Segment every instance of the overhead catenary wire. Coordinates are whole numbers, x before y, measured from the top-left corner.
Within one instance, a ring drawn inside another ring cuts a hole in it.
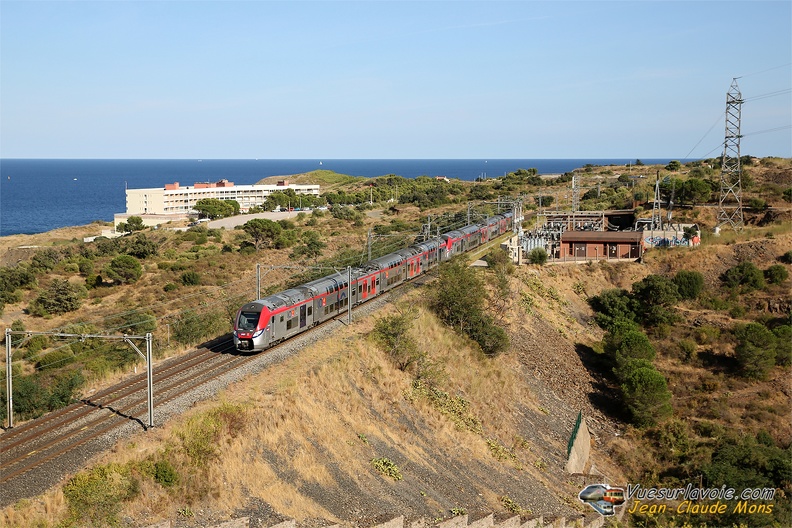
[[[247,276],[208,289],[204,288],[195,292],[133,310],[129,310],[111,314],[96,318],[62,325],[51,332],[60,333],[73,327],[89,325],[96,327],[105,322],[115,319],[124,318],[138,314],[150,314],[154,310],[178,302],[183,304],[196,298],[214,297],[218,295],[229,296],[229,289],[240,295],[244,295],[253,273],[252,270],[244,274]],[[413,233],[397,233],[393,241],[379,245],[378,250],[384,254],[403,248]],[[85,338],[77,338],[54,347],[48,347],[28,359],[37,360],[51,353],[68,348]],[[177,318],[191,311],[202,308],[211,309],[209,304],[199,304],[184,308],[174,313],[170,313],[155,317],[156,321]],[[334,261],[336,266],[344,266],[349,265],[357,261],[361,265],[365,262],[364,258],[366,254],[365,247],[360,257],[347,257]],[[90,351],[87,350],[73,356],[35,367],[34,370],[41,371],[73,359],[81,357]],[[110,332],[121,331],[136,326],[137,322],[129,322],[104,328],[102,336],[107,336]],[[443,229],[455,229],[465,225],[464,218],[454,222],[447,223]],[[442,216],[448,218],[453,218],[455,213],[447,213]]]

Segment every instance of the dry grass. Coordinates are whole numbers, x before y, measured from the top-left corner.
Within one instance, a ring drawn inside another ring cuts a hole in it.
[[[404,398],[411,388],[412,377],[394,368],[366,336],[373,328],[373,317],[341,329],[336,339],[309,347],[263,374],[229,387],[221,400],[240,402],[244,408],[244,431],[232,438],[223,437],[221,444],[222,458],[211,462],[201,480],[213,483],[209,493],[173,495],[151,481],[144,481],[141,497],[125,507],[125,515],[153,520],[165,517],[176,508],[187,506],[194,510],[230,511],[242,507],[251,495],[269,503],[279,514],[299,520],[310,518],[338,519],[304,489],[316,486],[329,496],[342,496],[350,491],[338,488],[338,476],[368,491],[388,484],[370,467],[370,459],[385,454],[398,465],[408,483],[413,478],[412,467],[431,467],[437,463],[437,452],[431,453],[414,428],[432,437],[432,445],[463,463],[476,460],[495,467],[512,462],[498,462],[487,447],[485,437],[457,427],[429,402],[419,399],[411,403]],[[443,366],[447,376],[442,389],[471,401],[471,411],[483,421],[485,434],[510,449],[520,432],[513,418],[514,402],[527,402],[533,398],[520,378],[518,361],[508,354],[495,359],[487,358],[464,338],[442,327],[431,314],[421,307],[413,332],[431,347],[431,356]],[[197,405],[180,419],[123,444],[101,459],[124,463],[139,462],[166,449],[173,464],[183,476],[191,471],[179,451],[177,434],[191,418],[209,412],[219,404],[208,402]],[[514,448],[521,466],[539,482],[547,479],[534,465],[538,455],[526,448]],[[43,518],[37,508],[31,508],[28,518]],[[499,495],[492,494],[492,509],[498,509]],[[415,303],[418,295],[414,292],[407,302]]]

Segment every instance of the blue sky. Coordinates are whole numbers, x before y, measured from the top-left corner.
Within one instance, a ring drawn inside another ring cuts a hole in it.
[[[726,93],[734,77],[742,76],[742,154],[792,157],[792,2],[642,1],[595,2],[485,1],[406,2],[402,1],[238,2],[21,2],[2,0],[0,4],[0,158],[653,158],[716,157],[722,153]]]

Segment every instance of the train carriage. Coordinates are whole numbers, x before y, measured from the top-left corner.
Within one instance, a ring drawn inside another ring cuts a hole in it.
[[[348,276],[345,274],[338,273],[333,275],[314,280],[304,285],[307,288],[313,293],[313,311],[315,315],[314,324],[319,324],[333,317],[348,306],[349,299]],[[355,303],[356,295],[352,295],[352,302]]]
[[[441,262],[479,246],[512,229],[513,213],[509,212],[494,216],[479,224],[475,224],[442,234],[438,239],[418,243],[368,262],[362,266],[351,270],[351,282],[346,274],[338,273],[321,278],[291,289],[243,305],[237,314],[233,334],[236,348],[241,351],[257,351],[264,350],[315,325],[334,317],[348,308],[350,302],[355,306],[420,275],[436,266]]]
[[[459,230],[462,234],[462,251],[466,252],[480,245],[481,243],[481,232],[480,234],[481,226],[479,225],[470,225]]]
[[[463,252],[462,231],[456,230],[441,235],[440,237],[443,241],[443,249],[441,257],[441,261],[445,261],[448,260],[454,256]]]

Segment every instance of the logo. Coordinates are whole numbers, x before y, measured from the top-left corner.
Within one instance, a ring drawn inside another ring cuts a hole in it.
[[[625,502],[624,490],[621,488],[612,487],[606,484],[592,484],[583,489],[578,496],[582,503],[587,504],[603,516],[610,516],[614,515],[614,507],[621,505]]]

